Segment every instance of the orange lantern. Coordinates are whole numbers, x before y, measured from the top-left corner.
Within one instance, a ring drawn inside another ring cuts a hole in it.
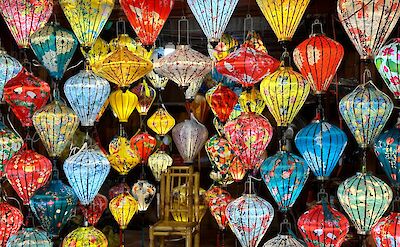
[[[206,94],[206,99],[211,109],[218,119],[223,123],[227,121],[232,111],[238,100],[238,96],[228,87],[221,84],[218,84],[218,85],[210,89]]]
[[[139,155],[142,160],[142,163],[146,163],[148,159],[148,158],[151,154],[156,146],[157,142],[157,140],[152,136],[146,132],[142,132],[144,133],[139,133],[134,136],[130,139],[130,144],[132,149]]]

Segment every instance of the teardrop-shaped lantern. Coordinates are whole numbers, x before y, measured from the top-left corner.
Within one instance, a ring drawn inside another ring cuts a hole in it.
[[[110,48],[108,43],[106,41],[99,37],[91,47],[89,51],[87,52],[83,49],[81,47],[81,51],[85,58],[88,62],[91,67],[95,66],[98,63],[104,59],[109,53]]]
[[[156,187],[147,181],[145,180],[138,180],[133,186],[131,191],[133,196],[136,200],[138,204],[138,209],[141,213],[142,212],[146,211],[150,205],[156,193]]]
[[[229,193],[229,192],[224,190],[219,187],[213,187],[213,188],[207,191],[205,195],[209,197],[206,200],[211,213],[218,225],[220,230],[225,230],[226,227],[228,223],[228,220],[226,216],[226,209],[228,205],[233,199]]]
[[[152,130],[158,135],[161,136],[165,136],[175,125],[175,120],[168,112],[164,107],[160,107],[147,121],[147,126]]]
[[[295,143],[297,148],[307,163],[307,164],[318,180],[324,180],[328,179],[344,151],[347,144],[347,136],[341,129],[325,121],[317,120],[300,130],[296,136]]]
[[[29,48],[29,39],[31,35],[46,24],[50,17],[52,13],[53,9],[53,0],[23,0],[19,1],[11,0],[4,0],[0,2],[0,12],[4,19],[15,40],[20,48]]]
[[[151,170],[156,181],[160,181],[161,179],[161,175],[167,171],[168,167],[172,166],[173,162],[173,161],[172,157],[168,155],[165,151],[159,150],[149,156],[148,161],[148,165]]]
[[[6,103],[10,105],[11,109],[16,116],[21,122],[24,127],[32,126],[32,117],[35,111],[39,109],[44,106],[47,102],[49,98],[50,94],[50,88],[48,84],[40,79],[36,77],[31,73],[24,69],[16,76],[7,82],[4,88],[4,99]]]
[[[130,116],[133,112],[137,106],[138,102],[138,97],[133,93],[128,90],[124,91],[120,89],[118,89],[118,90],[111,93],[109,97],[109,101],[112,109],[115,114],[116,114],[118,118],[120,123],[128,122],[128,120]]]
[[[58,157],[63,151],[70,142],[75,132],[79,125],[79,119],[75,112],[62,102],[58,100],[56,100],[51,103],[40,109],[41,110],[36,111],[32,118],[33,124],[47,151],[50,157]]]
[[[98,150],[93,148],[88,148],[85,144],[80,151],[66,159],[63,166],[65,174],[71,186],[74,190],[79,199],[81,204],[86,205],[93,201],[93,200],[99,191],[107,176],[110,170],[110,163],[102,152]]]
[[[281,234],[277,234],[279,235],[267,241],[263,246],[264,247],[303,247],[305,246],[296,239],[296,238],[291,235]]]
[[[14,155],[5,165],[5,173],[8,180],[18,195],[22,200],[24,205],[28,205],[30,199],[38,189],[45,185],[49,179],[52,171],[52,166],[51,161],[44,156],[32,150],[29,150],[23,147],[19,152]]]
[[[378,221],[378,222],[374,227],[372,231],[372,235],[374,240],[377,247],[395,247],[400,245],[400,213],[396,212],[392,212],[386,217],[384,217]]]
[[[53,243],[49,238],[47,233],[43,231],[36,228],[23,228],[16,233],[16,234],[11,236],[8,241],[6,247],[53,247]]]
[[[238,99],[237,95],[228,87],[221,84],[218,84],[218,85],[214,87],[207,91],[206,96],[206,100],[214,114],[221,122],[225,123],[228,119]]]
[[[292,67],[286,66],[282,63],[282,66],[274,73],[264,78],[260,86],[260,90],[268,108],[276,121],[278,126],[288,126],[294,119],[306,101],[311,87],[301,74],[294,71]]]
[[[244,90],[240,95],[238,99],[238,101],[243,112],[253,112],[257,113],[261,115],[264,110],[266,105],[264,100],[260,92],[257,88],[253,87],[249,90]]]
[[[68,21],[80,44],[83,48],[87,50],[91,48],[100,34],[108,19],[114,7],[114,0],[104,0],[100,1],[94,0],[59,0],[59,3]]]
[[[97,194],[93,200],[92,202],[85,206],[80,203],[78,203],[79,207],[83,214],[85,219],[87,220],[89,224],[93,225],[93,226],[97,224],[101,217],[104,211],[107,209],[108,205],[108,201],[107,197],[101,194]]]
[[[108,247],[108,242],[107,238],[101,231],[91,226],[88,227],[80,227],[69,233],[64,239],[62,243],[62,247],[79,247],[83,246],[88,247]]]
[[[132,91],[138,98],[138,103],[136,106],[136,108],[140,115],[147,115],[148,112],[153,103],[156,96],[156,91],[151,87],[147,84],[145,80],[143,80],[143,82],[139,84],[132,89]]]
[[[129,141],[126,137],[118,136],[113,138],[109,144],[109,152],[108,159],[110,163],[112,168],[113,168],[121,175],[127,175],[131,169],[141,162],[139,155],[130,147]]]
[[[133,150],[138,154],[142,161],[142,163],[146,163],[149,157],[153,151],[157,144],[157,140],[152,136],[146,132],[142,132],[135,135],[130,139],[130,145]]]
[[[138,203],[133,196],[128,193],[130,192],[125,192],[116,197],[111,200],[109,204],[109,208],[115,220],[116,220],[120,227],[120,229],[126,229],[133,216],[137,213],[138,209]]]
[[[228,169],[229,173],[234,181],[237,182],[241,181],[245,176],[246,174],[246,170],[245,166],[241,161],[239,157],[235,157],[231,162]]]
[[[8,240],[12,235],[16,234],[22,225],[24,216],[23,215],[19,209],[13,206],[12,206],[6,202],[0,202],[0,246],[5,246]]]
[[[219,135],[214,135],[207,141],[205,145],[205,149],[210,160],[212,164],[213,165],[220,171],[224,173],[227,173],[231,163],[235,156],[235,152],[234,151],[231,147],[228,141],[223,137],[217,136]]]
[[[81,121],[81,125],[86,127],[89,126],[93,126],[95,122],[98,113],[110,94],[110,86],[108,82],[100,77],[95,75],[91,70],[85,69],[87,70],[82,70],[77,74],[66,81],[64,85],[64,91],[67,98],[72,108],[77,114]]]
[[[267,119],[261,115],[250,112],[244,112],[239,117],[234,120],[227,122],[224,128],[224,130],[226,137],[236,154],[244,165],[247,170],[251,170],[258,166],[263,162],[262,157],[266,149],[272,138],[273,128]]]
[[[208,132],[207,128],[196,119],[192,113],[189,120],[186,120],[176,125],[172,130],[172,136],[175,144],[177,148],[185,163],[193,163],[196,156],[200,151],[203,147],[208,137]]]
[[[391,188],[384,182],[380,179],[368,173],[357,173],[357,174],[347,179],[339,185],[337,193],[338,198],[341,205],[355,226],[358,234],[365,235],[369,234],[373,226],[376,224],[386,211],[390,205],[393,195]]]
[[[58,80],[62,79],[63,76],[78,46],[78,42],[75,36],[71,31],[61,27],[57,24],[49,24],[40,29],[33,34],[30,38],[30,45],[36,56],[39,60],[42,65],[47,69],[51,77]]]
[[[399,19],[400,15],[400,0],[373,0],[366,2],[355,0],[339,0],[337,3],[337,10],[339,19],[352,42],[360,55],[361,59],[372,59],[378,52],[380,48],[386,41]]]
[[[7,162],[12,156],[20,150],[23,144],[23,142],[22,138],[9,129],[4,123],[0,121],[0,146],[2,147],[0,150],[0,179],[5,175],[4,173],[4,169]]]
[[[286,151],[280,151],[276,154],[266,159],[261,166],[260,171],[261,175],[271,194],[278,205],[281,212],[286,212],[293,206],[301,192],[309,176],[309,169],[304,159],[296,155]]]
[[[8,55],[6,51],[1,47],[0,48],[0,101],[3,101],[3,92],[5,84],[11,79],[18,75],[21,71],[22,70],[22,66],[20,62],[12,56]]]

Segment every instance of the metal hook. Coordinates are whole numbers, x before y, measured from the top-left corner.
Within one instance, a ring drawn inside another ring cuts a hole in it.
[[[363,73],[363,84],[367,83],[367,78],[369,82],[370,79],[371,81],[372,76],[371,71],[370,72],[369,68],[366,68]]]
[[[180,46],[181,42],[181,23],[186,24],[186,30],[187,36],[186,34],[187,44],[191,43],[189,41],[189,20],[184,16],[182,16],[180,20],[178,22],[178,43]]]
[[[324,33],[323,29],[323,25],[322,24],[319,20],[320,19],[316,19],[312,24],[311,29],[311,36],[314,35],[319,34],[323,34]],[[318,33],[319,32],[315,32],[315,27],[318,26],[319,26],[320,30],[320,32]]]
[[[244,20],[244,31],[243,40],[246,40],[248,30],[247,29],[247,25],[249,21],[250,23],[250,31],[254,31],[254,21],[251,15],[249,14],[247,14]]]
[[[288,52],[286,47],[285,47],[280,59],[281,63],[281,67],[283,65],[285,67],[291,67],[291,60],[290,53]]]
[[[126,34],[126,23],[124,19],[123,18],[119,18],[116,24],[116,32],[117,38],[120,33],[119,30],[120,25],[122,25],[122,29],[123,33],[121,34]]]

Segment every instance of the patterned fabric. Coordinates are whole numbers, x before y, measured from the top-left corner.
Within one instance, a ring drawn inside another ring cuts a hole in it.
[[[240,95],[238,99],[238,101],[243,112],[253,112],[257,113],[261,115],[264,110],[266,105],[264,100],[260,92],[256,87],[252,87],[251,90],[244,90]]]
[[[135,94],[128,90],[124,91],[120,89],[118,89],[118,90],[111,93],[108,99],[110,103],[113,113],[117,116],[120,123],[124,123],[128,122],[130,115],[132,114],[136,107],[138,103],[138,98]]]
[[[206,201],[212,215],[216,221],[218,225],[220,230],[225,230],[226,227],[228,223],[228,220],[226,216],[226,209],[229,203],[233,200],[231,196],[228,191],[227,191],[215,186],[215,187],[210,188],[206,193]]]
[[[64,239],[62,243],[62,247],[108,247],[108,242],[107,238],[101,231],[97,229],[92,226],[88,227],[80,227],[73,231],[68,234]]]
[[[155,148],[157,144],[157,140],[152,136],[146,132],[141,132],[143,133],[138,133],[131,138],[130,141],[130,145],[133,150],[138,154],[142,161],[142,163],[146,163],[149,157]]]
[[[112,168],[113,168],[121,175],[126,175],[135,167],[141,162],[141,158],[140,158],[138,153],[130,147],[129,141],[126,137],[118,136],[113,138],[109,144],[109,152],[108,159],[110,163]]]
[[[156,91],[146,83],[146,80],[143,80],[143,82],[134,87],[131,91],[138,97],[138,103],[136,106],[137,112],[141,115],[142,115],[146,116],[153,103],[155,99],[156,95]]]
[[[246,169],[239,157],[235,157],[230,164],[229,169],[229,173],[234,181],[237,182],[241,181],[245,176],[246,174]]]
[[[209,55],[214,61],[218,61],[224,58],[230,54],[232,52],[236,50],[239,45],[239,43],[237,39],[228,34],[224,33],[220,39],[217,45],[214,47],[210,44],[208,44],[208,51]],[[218,82],[222,82],[221,81],[215,78],[213,74],[217,74],[217,78],[218,77],[222,79],[222,75],[218,73],[214,68],[212,73],[213,77],[213,81],[214,80]],[[226,81],[227,83],[228,84],[223,83],[223,84],[231,87],[230,82]]]
[[[220,171],[223,175],[227,173],[231,163],[235,156],[235,152],[234,151],[231,147],[228,141],[223,137],[217,135],[213,135],[205,144],[205,149],[209,158],[211,162],[212,166],[215,166],[216,170]]]
[[[161,175],[166,172],[169,166],[172,166],[173,160],[168,154],[163,151],[159,150],[150,155],[148,159],[148,165],[151,170],[156,181],[160,181],[161,179]]]
[[[130,192],[126,192],[117,196],[111,200],[109,204],[109,208],[115,220],[116,220],[120,227],[120,229],[126,229],[133,216],[137,213],[138,209],[138,203],[133,196],[128,193]]]
[[[82,205],[79,201],[78,205],[88,223],[94,226],[95,225],[97,224],[103,213],[107,208],[108,206],[108,200],[104,195],[98,194],[97,194],[93,200],[93,201],[88,204],[90,205]]]
[[[125,182],[121,182],[123,183],[120,183],[111,187],[108,193],[108,196],[110,200],[111,200],[117,196],[125,192],[130,191],[130,186]]]
[[[132,190],[132,194],[133,196],[136,200],[138,204],[138,209],[141,213],[142,212],[146,211],[150,205],[156,193],[156,187],[152,184],[145,180],[139,180],[133,185]]]
[[[150,82],[153,86],[155,88],[160,90],[164,90],[169,80],[167,77],[161,76],[152,70],[152,71],[147,74],[146,77]]]
[[[22,66],[18,60],[13,57],[9,55],[0,47],[0,100],[3,101],[3,92],[5,84],[11,79],[18,75],[21,71],[22,70]]]
[[[194,100],[201,87],[203,82],[203,78],[199,78],[198,80],[193,81],[185,91],[185,100],[190,102]]]
[[[219,84],[208,90],[206,94],[206,100],[214,114],[221,122],[225,123],[228,119],[234,107],[238,100],[237,96],[229,87]]]
[[[279,235],[268,241],[262,246],[265,247],[304,247],[304,245],[302,244],[295,238],[290,235],[283,235],[279,234]]]
[[[395,247],[400,245],[399,226],[400,228],[400,213],[392,212],[388,215],[388,216],[381,219],[379,221],[375,226],[373,230],[372,231],[372,235],[377,247]]]
[[[4,168],[8,160],[16,153],[20,150],[23,144],[23,142],[22,138],[9,129],[4,123],[0,122],[0,147],[1,145],[0,154],[0,180],[4,176],[5,176],[4,172]]]
[[[49,238],[46,232],[43,231],[36,228],[22,228],[21,230],[16,233],[16,234],[11,236],[8,241],[6,247],[53,247],[53,243]]]
[[[9,204],[5,202],[0,202],[0,246],[5,246],[8,240],[12,235],[16,234],[22,225],[24,217],[22,213],[18,208],[14,207]]]

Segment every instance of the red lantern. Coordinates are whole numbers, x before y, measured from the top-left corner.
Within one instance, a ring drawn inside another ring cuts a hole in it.
[[[20,210],[15,207],[12,206],[6,202],[0,202],[0,246],[6,246],[6,244],[10,236],[16,233],[22,225],[23,221],[23,216]]]
[[[79,203],[79,207],[88,223],[94,226],[97,224],[103,213],[107,208],[108,206],[108,202],[107,198],[103,195],[99,194],[97,194],[94,199],[90,204],[85,206]]]
[[[49,98],[50,94],[50,88],[48,84],[40,79],[36,77],[31,73],[24,69],[15,77],[9,81],[7,83],[4,88],[4,97],[5,101],[9,104],[12,110],[16,116],[21,122],[24,127],[32,126],[32,117],[35,112],[46,104]]]
[[[174,0],[159,0],[155,1],[141,0],[120,0],[120,4],[126,15],[130,23],[143,45],[149,46],[153,46],[153,45],[159,34],[173,7]]]
[[[378,247],[387,247],[400,246],[400,213],[395,212],[391,212],[388,216],[381,219],[378,222],[375,226],[372,231],[372,235],[375,242]]]
[[[293,55],[295,64],[299,69],[301,73],[307,80],[309,82],[312,89],[317,95],[327,91],[339,67],[344,55],[344,49],[342,45],[326,36],[322,32],[322,24],[317,21],[313,25],[313,33],[295,49]],[[314,32],[315,25],[320,25],[321,33]]]
[[[225,123],[228,119],[232,111],[238,100],[238,96],[228,87],[221,84],[218,84],[218,85],[210,89],[206,94],[206,100],[214,114],[216,115],[221,122]]]
[[[220,230],[224,230],[227,226],[228,222],[225,211],[228,204],[232,201],[232,197],[231,196],[228,192],[224,190],[219,187],[211,187],[206,193],[206,198],[208,205],[209,208],[212,215],[216,221],[220,229]]]
[[[318,204],[308,211],[303,214],[299,219],[297,224],[302,236],[305,240],[308,247],[330,246],[335,247],[340,247],[345,240],[346,235],[349,230],[349,223],[346,217],[341,213],[328,205],[324,205]]]
[[[237,182],[241,181],[244,177],[246,175],[246,171],[245,167],[242,163],[238,157],[235,157],[230,164],[228,170],[234,181]]]
[[[151,154],[156,146],[157,142],[157,140],[152,136],[146,132],[142,132],[144,133],[139,133],[132,137],[130,141],[131,148],[135,150],[137,154],[139,154],[140,157],[143,163],[147,162],[148,158]]]
[[[52,166],[51,161],[44,156],[32,150],[29,150],[23,147],[19,152],[14,155],[6,164],[5,169],[6,176],[12,186],[16,192],[23,201],[24,205],[29,205],[29,201],[30,199],[36,191],[38,189],[45,185],[49,179],[52,172]]]

